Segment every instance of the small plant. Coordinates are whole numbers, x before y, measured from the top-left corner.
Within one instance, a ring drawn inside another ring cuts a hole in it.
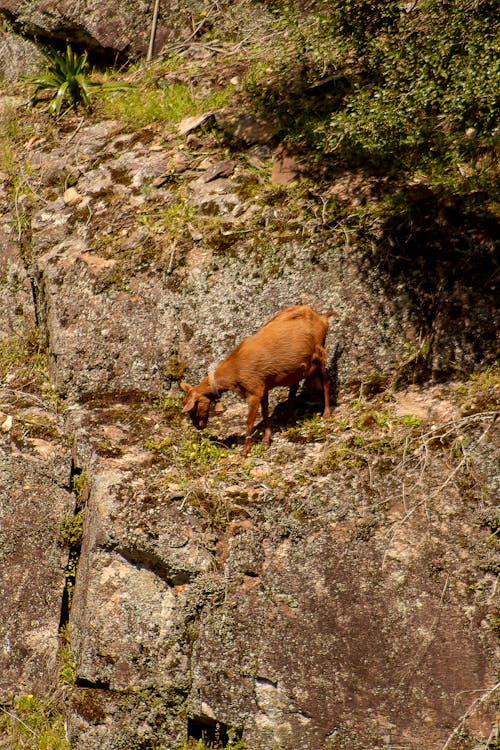
[[[160,457],[167,458],[170,462],[188,468],[190,474],[196,474],[216,467],[220,460],[226,457],[227,453],[226,447],[218,444],[207,434],[194,433],[190,436],[180,439],[173,436],[151,438],[145,441],[145,448]]]
[[[68,600],[68,607],[71,608],[72,601],[76,579],[76,574],[80,553],[78,549],[71,549],[69,555],[68,562],[65,569],[66,588],[66,592]]]
[[[218,735],[218,731],[216,730],[214,739],[210,739],[204,734],[202,738],[198,739],[189,737],[177,750],[223,750],[223,748],[229,748],[232,750],[246,750],[247,746],[240,736],[241,732],[230,726],[227,730],[227,739],[223,742]]]
[[[60,664],[59,671],[59,678],[67,685],[75,685],[76,666],[74,657],[71,648],[69,633],[69,624],[67,623],[60,628],[59,635],[60,640],[59,659]]]
[[[429,371],[429,359],[431,351],[430,346],[430,341],[428,337],[424,337],[422,341],[415,343],[406,342],[405,347],[406,359],[398,365],[397,371],[394,380],[394,386],[397,387],[409,383],[418,383],[425,379]]]
[[[68,561],[65,568],[66,592],[69,607],[70,609],[75,586],[77,569],[80,555],[83,533],[84,511],[80,510],[74,515],[63,520],[60,527],[60,535],[63,543],[69,548]]]
[[[159,403],[162,413],[162,415],[166,422],[173,428],[182,428],[184,424],[182,413],[182,405],[183,399],[181,393],[169,392]],[[174,367],[178,367],[177,374],[183,369],[185,369],[183,363],[176,364],[175,362],[175,358],[171,358],[174,360],[173,366],[169,361],[168,368],[169,377],[173,378],[172,372],[174,371]]]
[[[47,66],[45,73],[32,81],[36,88],[32,96],[32,103],[38,102],[38,95],[43,91],[51,92],[51,99],[48,109],[50,114],[59,114],[63,106],[76,107],[80,104],[90,110],[90,96],[92,85],[86,80],[85,73],[88,65],[86,52],[79,55],[73,51],[69,43],[64,54],[57,51],[44,53]]]
[[[296,426],[288,428],[286,435],[289,440],[296,443],[307,443],[325,440],[328,434],[328,424],[320,415],[315,415],[304,420]]]
[[[205,470],[217,464],[222,458],[226,457],[227,453],[224,447],[215,443],[207,434],[202,434],[198,440],[184,440],[179,449],[179,460],[184,465],[190,466],[194,465],[199,468]]]
[[[79,501],[82,501],[87,493],[89,488],[89,481],[85,469],[82,472],[76,473],[72,476],[71,485],[72,491],[76,494]]]
[[[167,366],[167,370],[168,374],[172,379],[176,381],[180,381],[184,375],[186,368],[186,364],[181,360],[177,357],[174,356],[169,359]],[[175,400],[176,405],[178,400],[180,404],[180,399]],[[174,403],[174,397],[170,400]]]
[[[496,367],[491,367],[479,373],[472,374],[469,379],[460,385],[456,392],[456,398],[464,415],[472,415],[479,412],[488,411],[498,411],[500,408],[500,370]]]
[[[89,111],[91,107],[91,94],[104,88],[111,88],[116,89],[129,88],[128,84],[115,84],[94,82],[87,79],[86,74],[88,67],[87,52],[79,54],[73,51],[71,45],[67,44],[65,53],[54,51],[44,53],[47,68],[42,75],[31,82],[36,86],[31,99],[32,104],[38,103],[40,92],[49,92],[51,97],[49,103],[48,110],[51,115],[59,115],[63,107],[76,109],[80,105]]]
[[[145,441],[144,445],[146,449],[159,456],[170,456],[174,442],[173,437],[169,436],[162,438],[151,438]]]
[[[59,678],[67,685],[75,685],[75,673],[76,669],[73,655],[69,647],[65,646],[61,648],[59,655],[60,659]]]
[[[79,512],[64,519],[61,524],[60,531],[60,535],[64,543],[71,548],[78,547],[81,543],[83,532],[83,527],[84,515],[83,511],[79,511]]]

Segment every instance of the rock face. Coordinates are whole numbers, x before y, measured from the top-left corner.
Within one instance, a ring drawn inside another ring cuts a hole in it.
[[[332,242],[321,207],[309,194],[299,202],[269,184],[274,156],[266,133],[230,157],[213,135],[155,125],[127,134],[116,121],[87,124],[74,119],[54,134],[40,122],[23,149],[38,191],[13,191],[13,176],[6,172],[0,181],[1,329],[5,350],[32,328],[46,341],[50,381],[34,371],[32,341],[15,369],[7,358],[0,360],[6,374],[0,393],[1,597],[8,604],[2,617],[1,701],[17,689],[44,691],[57,667],[57,631],[67,617],[76,682],[67,692],[68,733],[74,750],[121,750],[176,747],[187,738],[219,737],[224,747],[239,737],[247,749],[330,750],[394,747],[439,750],[457,729],[463,749],[486,744],[492,732],[498,585],[497,574],[498,421],[494,419],[495,386],[484,391],[482,407],[472,408],[458,385],[427,384],[424,389],[384,390],[391,377],[402,377],[417,358],[407,351],[417,340],[407,287],[388,288],[348,243]],[[328,423],[318,418],[312,383],[300,395],[288,422],[282,392],[272,393],[274,442],[265,454],[257,443],[248,462],[238,454],[247,409],[236,397],[225,396],[226,414],[212,417],[208,434],[199,435],[181,418],[179,379],[196,380],[281,307],[300,302],[335,311],[327,341],[336,412]],[[431,337],[437,372],[454,363],[465,368],[487,356],[493,320],[486,320],[487,293],[476,296],[452,277],[450,298],[439,297]],[[74,510],[84,508],[83,536],[70,612],[63,611],[67,549],[61,544],[60,525]],[[461,296],[476,300],[462,330],[454,330],[448,307]],[[69,478],[85,474],[87,491],[76,498]],[[211,126],[232,132],[220,118]],[[22,209],[30,226],[16,222]],[[72,12],[58,4],[58,15]]]
[[[23,34],[43,40],[70,42],[75,46],[82,46],[95,54],[115,57],[143,55],[148,47],[152,18],[152,5],[141,0],[133,3],[125,2],[114,4],[86,0],[77,4],[64,0],[60,2],[41,2],[37,0],[1,0],[0,11],[11,23],[15,29],[22,30]],[[169,3],[161,6],[156,36],[157,49],[161,49],[162,45],[177,32],[177,37],[188,29],[190,17],[188,11],[180,12],[177,4]]]
[[[439,747],[471,703],[467,693],[492,684],[486,599],[467,591],[485,535],[477,523],[477,504],[468,505],[459,494],[442,492],[442,475],[418,464],[383,479],[378,468],[374,477],[365,469],[322,468],[319,443],[290,446],[279,436],[269,457],[253,462],[245,478],[243,466],[229,457],[197,468],[194,456],[186,485],[179,485],[175,458],[144,450],[143,435],[159,417],[154,407],[109,400],[71,414],[77,444],[116,455],[93,457],[91,495],[87,506],[84,539],[71,618],[71,640],[77,660],[77,685],[70,721],[71,746],[116,748],[157,741],[168,747],[217,723],[226,731],[242,733],[247,747],[316,748],[405,744],[408,748]],[[488,735],[491,712],[475,715],[476,729]],[[419,483],[402,503],[400,482],[413,483],[420,473]],[[486,459],[483,478],[493,491],[493,465]],[[491,451],[490,436],[475,458],[480,463]],[[301,487],[297,478],[306,466],[315,467]],[[105,717],[114,712],[113,734],[107,734]],[[113,435],[115,452],[106,447],[105,435]],[[491,578],[485,573],[479,579],[488,591]],[[224,472],[225,479],[214,478],[212,471]],[[162,427],[163,446],[169,431]]]
[[[36,45],[32,42],[23,38],[17,34],[12,33],[5,30],[0,30],[0,80],[8,82],[14,82],[19,80],[23,76],[34,75],[41,60],[41,55]]]
[[[21,415],[17,405],[16,416],[11,428],[2,434],[0,448],[0,558],[1,568],[0,579],[2,646],[0,661],[0,700],[5,704],[10,698],[15,684],[20,692],[44,692],[56,683],[59,665],[57,660],[58,642],[67,555],[59,535],[59,528],[66,517],[73,515],[74,499],[68,490],[68,457],[61,448],[45,438],[25,438],[26,445],[11,452],[8,445],[20,437],[20,429],[36,431],[34,425],[41,431],[50,427],[36,409],[25,408]],[[14,410],[2,392],[0,420],[5,425],[5,414]]]
[[[145,4],[131,12],[126,4],[115,5],[112,10],[104,4],[85,3],[84,7],[65,2],[44,3],[7,0],[0,5],[0,11],[16,26],[22,27],[29,35],[65,41],[69,39],[77,43],[102,51],[106,50],[122,52],[130,46],[132,38],[139,34],[144,45]]]

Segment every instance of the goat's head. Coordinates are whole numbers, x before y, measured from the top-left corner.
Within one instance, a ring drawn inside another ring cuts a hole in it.
[[[208,421],[210,406],[216,399],[215,395],[199,386],[191,386],[184,382],[180,385],[186,395],[184,399],[183,413],[189,413],[194,426],[198,429],[204,429]]]

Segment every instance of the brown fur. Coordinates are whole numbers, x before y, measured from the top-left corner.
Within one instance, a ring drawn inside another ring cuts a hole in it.
[[[326,355],[324,346],[331,312],[321,316],[306,305],[289,307],[278,313],[253,335],[246,339],[208,376],[194,387],[186,383],[180,383],[186,394],[183,411],[189,413],[194,425],[200,430],[206,426],[211,403],[218,400],[221,393],[228,390],[236,392],[248,402],[247,424],[243,455],[247,455],[250,448],[250,438],[260,403],[264,422],[264,443],[269,446],[271,435],[268,405],[268,391],[277,386],[290,387],[289,400],[294,397],[300,381],[318,372],[322,382],[324,397],[324,418],[330,415],[328,380],[326,369]]]

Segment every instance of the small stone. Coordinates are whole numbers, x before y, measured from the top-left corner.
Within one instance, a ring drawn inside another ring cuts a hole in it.
[[[2,432],[6,433],[10,431],[12,427],[13,422],[13,418],[12,415],[8,415],[1,425],[0,428]]]
[[[205,125],[215,121],[215,116],[213,112],[209,112],[201,115],[184,118],[179,124],[178,131],[180,135],[187,135]]]
[[[230,127],[233,133],[233,137],[237,140],[249,145],[253,145],[261,143],[268,143],[275,137],[277,130],[274,125],[251,114],[242,114],[234,121]]]
[[[224,160],[209,167],[201,178],[203,182],[207,183],[219,178],[228,178],[235,172],[236,162],[232,160]]]
[[[281,144],[277,149],[274,155],[271,178],[271,184],[276,185],[282,184],[285,185],[297,180],[300,175],[300,168],[294,155],[286,144]]]
[[[63,197],[64,203],[69,206],[76,205],[83,200],[83,196],[77,192],[77,191],[74,187],[70,187],[64,192]]]

